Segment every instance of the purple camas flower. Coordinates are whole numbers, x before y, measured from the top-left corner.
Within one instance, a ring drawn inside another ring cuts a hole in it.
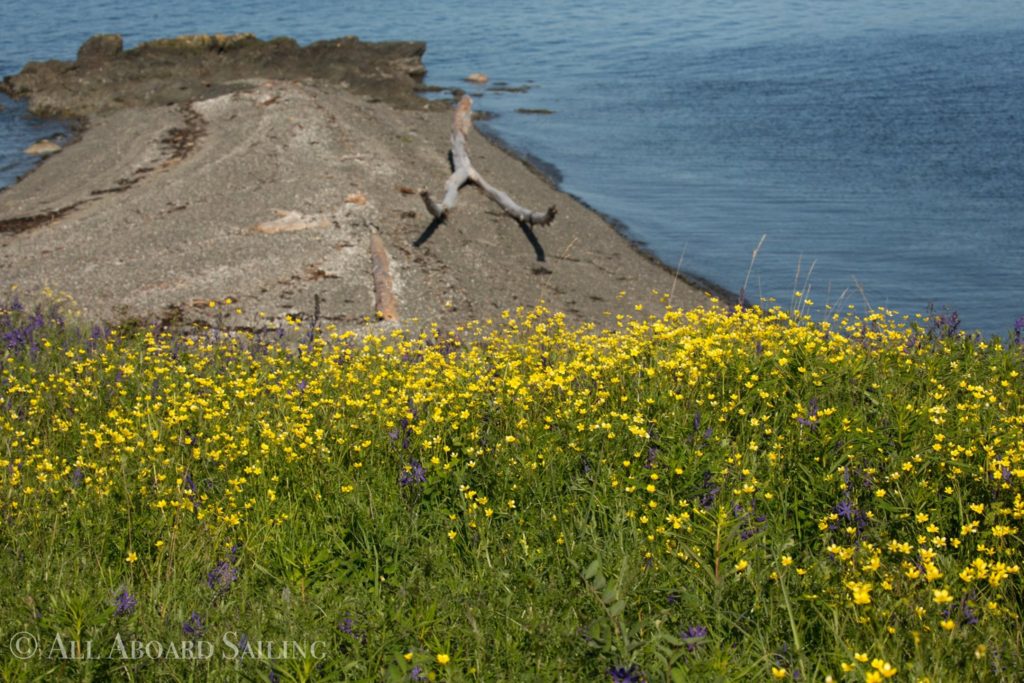
[[[338,625],[339,631],[350,636],[364,645],[366,641],[366,636],[364,632],[356,631],[354,619],[347,615]]]
[[[419,682],[428,680],[424,674],[422,668],[418,666],[414,666],[410,672],[410,680]]]
[[[929,329],[930,336],[937,338],[952,338],[956,335],[961,322],[957,310],[946,314],[936,314],[931,317],[931,325]]]
[[[193,611],[188,619],[183,624],[182,629],[183,635],[194,638],[200,638],[204,634],[205,626],[203,619],[197,612]]]
[[[207,582],[210,588],[219,594],[227,593],[233,583],[238,577],[238,573],[232,563],[226,560],[220,562],[208,573]]]
[[[711,473],[706,471],[703,476],[702,488],[704,492],[701,496],[699,501],[701,508],[708,509],[713,505],[721,489],[714,481]]]
[[[686,647],[689,652],[694,652],[699,644],[708,636],[708,631],[706,627],[699,625],[695,625],[689,627],[681,633],[681,637]]]
[[[410,459],[410,464],[404,467],[399,477],[399,482],[400,486],[405,487],[426,482],[426,476],[425,471],[421,464],[416,458]]]
[[[607,671],[613,683],[644,683],[645,680],[642,673],[637,668],[635,664],[628,667],[611,667]]]
[[[797,418],[797,422],[802,425],[813,429],[817,429],[817,419],[819,408],[818,401],[816,398],[812,398],[809,402],[808,409],[808,418]]]
[[[127,590],[123,590],[115,597],[115,616],[120,617],[127,616],[133,613],[137,605],[137,601]]]

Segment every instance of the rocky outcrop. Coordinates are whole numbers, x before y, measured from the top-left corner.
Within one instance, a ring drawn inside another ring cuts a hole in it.
[[[15,98],[28,98],[30,110],[37,115],[85,118],[100,112],[132,106],[181,104],[250,87],[236,81],[258,78],[281,80],[313,79],[336,83],[356,93],[367,95],[401,108],[422,108],[430,105],[414,94],[426,72],[421,60],[426,45],[421,42],[393,42],[367,43],[350,36],[301,46],[291,38],[260,39],[250,34],[206,34],[154,40],[125,51],[120,35],[95,35],[82,45],[75,61],[30,62],[18,75],[5,77],[0,90]]]

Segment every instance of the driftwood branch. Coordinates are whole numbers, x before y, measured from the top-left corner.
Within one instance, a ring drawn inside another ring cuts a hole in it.
[[[381,320],[398,320],[398,309],[397,300],[394,294],[392,277],[390,271],[390,260],[383,241],[378,234],[374,233],[370,238],[370,249],[376,316]]]
[[[460,188],[468,182],[474,183],[491,199],[497,203],[504,211],[521,223],[528,225],[547,225],[553,221],[557,213],[556,207],[552,206],[545,212],[534,212],[515,203],[508,194],[489,184],[472,165],[468,151],[467,137],[472,127],[472,98],[463,95],[455,111],[451,137],[451,152],[453,172],[446,182],[444,198],[439,205],[425,189],[420,194],[429,213],[439,221],[444,220],[449,212],[456,205]]]

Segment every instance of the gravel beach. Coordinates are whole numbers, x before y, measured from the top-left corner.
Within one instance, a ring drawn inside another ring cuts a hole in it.
[[[641,252],[599,215],[557,189],[537,171],[473,130],[468,145],[474,166],[492,184],[535,212],[558,207],[553,224],[532,227],[518,223],[473,186],[463,187],[458,205],[442,224],[433,221],[418,193],[425,188],[438,197],[448,176],[452,102],[421,99],[423,43],[363,43],[351,37],[301,47],[289,39],[218,36],[181,36],[124,50],[117,36],[96,36],[83,45],[75,62],[34,63],[4,81],[2,91],[28,101],[34,113],[79,119],[82,133],[16,184],[0,192],[0,287],[13,288],[24,302],[37,300],[47,291],[70,295],[85,318],[92,322],[161,321],[260,329],[276,325],[287,316],[318,317],[345,330],[377,326],[380,292],[375,287],[374,268],[387,270],[400,324],[452,327],[471,319],[491,319],[506,309],[543,303],[575,322],[602,322],[640,306],[657,311],[670,293],[672,306],[687,308],[708,303],[706,288],[670,271]],[[371,257],[371,242],[385,257]]]

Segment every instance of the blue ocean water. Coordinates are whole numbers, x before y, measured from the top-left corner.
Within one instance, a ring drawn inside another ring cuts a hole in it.
[[[733,2],[649,0],[640,7],[608,0],[482,3],[355,0],[332,7],[304,0],[294,3],[183,0],[169,5],[111,0],[24,3],[0,0],[0,74],[16,73],[28,60],[72,59],[79,45],[92,33],[120,32],[129,47],[145,39],[188,33],[248,31],[265,38],[288,34],[303,42],[354,34],[366,40],[410,39],[427,41],[428,83],[464,87],[463,76],[481,70],[495,81],[532,86],[527,92],[499,92],[473,87],[479,107],[499,114],[485,126],[512,146],[558,167],[563,188],[625,225],[630,236],[666,263],[737,292],[747,280],[747,298],[773,297],[788,305],[797,289],[820,304],[883,307],[910,314],[956,309],[967,328],[1004,335],[1024,310],[1024,8],[1019,0],[931,0],[927,3],[893,0],[737,0]],[[5,101],[0,116],[0,184],[7,184],[30,167],[20,151],[54,125],[29,120],[18,105]],[[555,110],[550,117],[518,113],[531,107]],[[764,237],[754,264],[750,257]]]

